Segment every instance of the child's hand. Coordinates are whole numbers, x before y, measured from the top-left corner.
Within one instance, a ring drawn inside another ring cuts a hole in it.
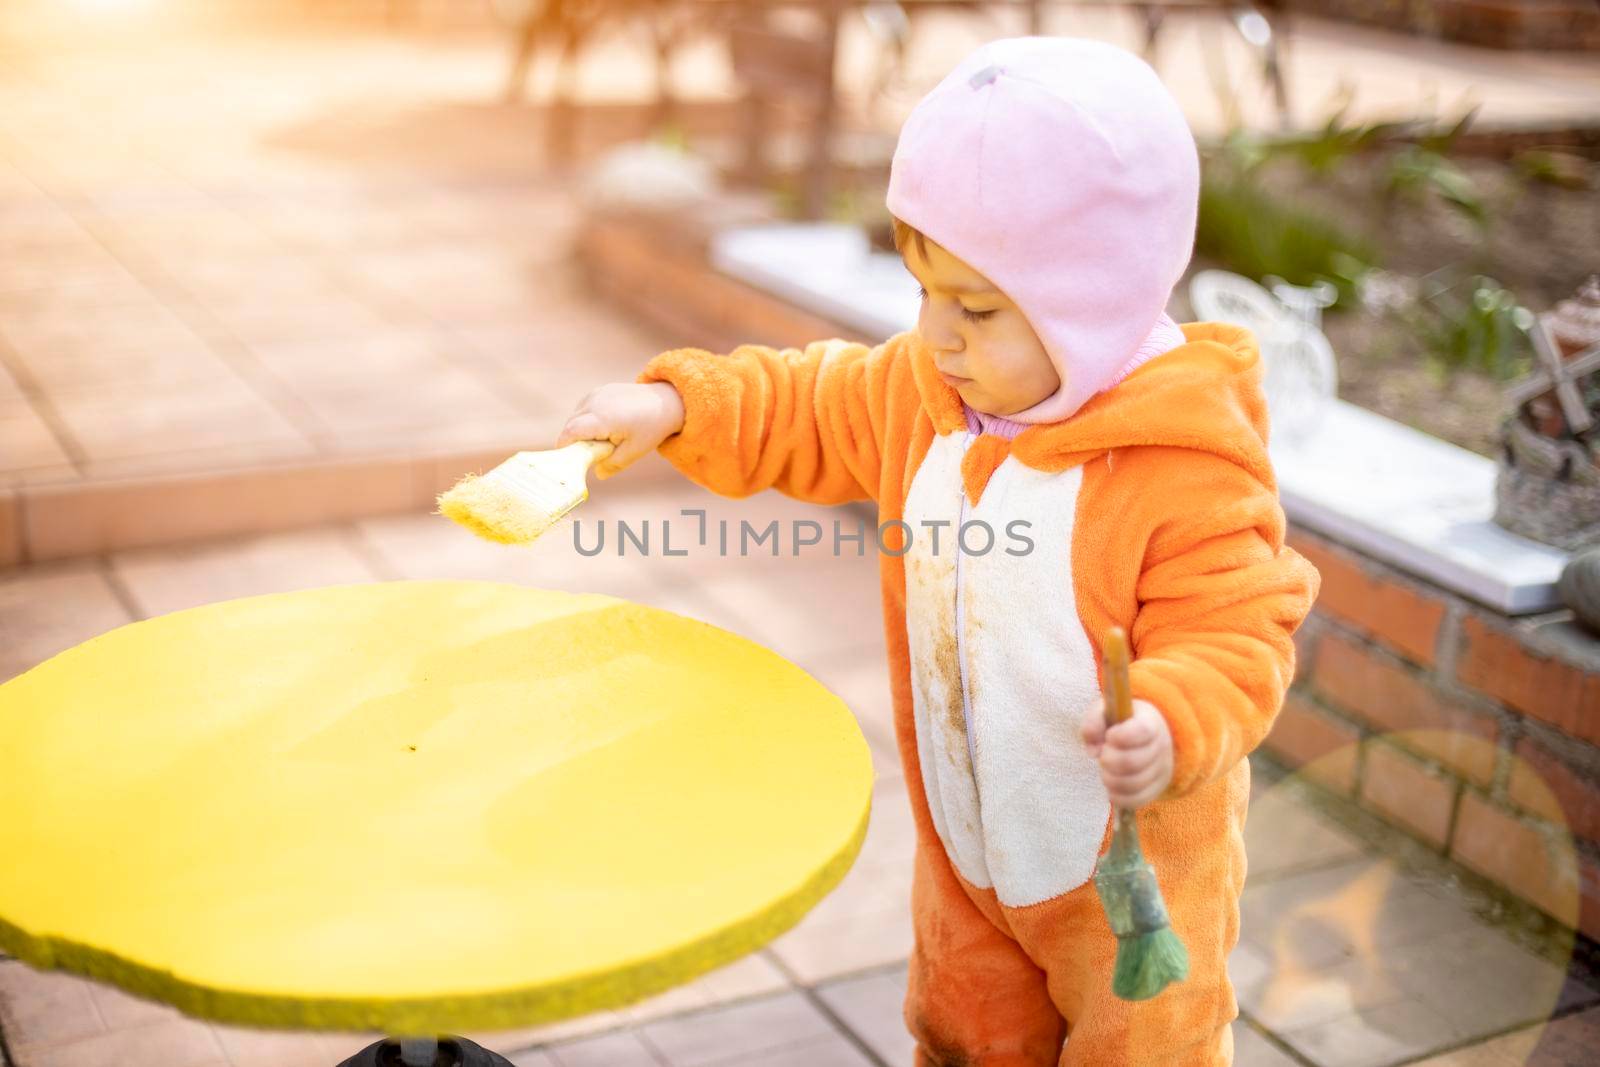
[[[1131,810],[1141,807],[1158,797],[1170,783],[1173,771],[1172,739],[1165,719],[1154,705],[1137,699],[1132,702],[1132,717],[1106,730],[1103,699],[1086,713],[1080,731],[1081,738],[1091,755],[1098,758],[1103,782],[1115,807]]]
[[[663,440],[682,429],[685,415],[682,400],[672,384],[663,381],[648,383],[614,383],[603,385],[587,394],[561,430],[554,447],[558,448],[579,440],[610,440],[616,447],[612,453],[592,467],[597,478],[604,479],[625,469],[638,459],[654,451]]]

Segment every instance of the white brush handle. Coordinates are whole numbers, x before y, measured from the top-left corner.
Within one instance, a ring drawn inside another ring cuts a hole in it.
[[[507,464],[532,465],[547,472],[551,469],[551,461],[555,460],[572,473],[580,484],[585,481],[589,468],[595,463],[608,456],[616,449],[612,442],[603,440],[578,440],[556,449],[519,452]]]
[[[573,442],[559,450],[563,452],[571,451],[582,457],[585,472],[593,464],[605,458],[615,451],[615,444],[607,440],[581,440]]]

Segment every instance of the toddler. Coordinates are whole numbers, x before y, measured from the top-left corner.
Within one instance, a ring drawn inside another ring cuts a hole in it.
[[[1270,729],[1294,670],[1292,635],[1312,606],[1319,575],[1289,548],[1266,446],[1267,420],[1256,341],[1246,329],[1218,323],[1177,325],[1163,311],[1192,254],[1199,182],[1196,145],[1179,108],[1147,64],[1117,47],[1086,40],[1024,36],[979,47],[923,99],[905,123],[893,159],[887,199],[901,256],[924,293],[917,327],[875,346],[825,339],[788,351],[746,344],[725,355],[685,348],[656,355],[633,383],[606,385],[587,396],[556,442],[608,438],[618,447],[596,472],[603,479],[655,449],[698,485],[734,498],[770,488],[822,505],[873,499],[888,526],[880,559],[894,720],[918,837],[911,900],[915,934],[904,1012],[920,1067],[1206,1067],[1231,1063],[1236,1002],[1225,960],[1237,941],[1250,752]],[[1090,876],[1111,835],[1113,806],[1137,810],[1142,844],[1191,963],[1189,977],[1145,1002],[1122,1002],[1110,991],[1116,945]],[[1130,633],[1134,717],[1107,731],[1101,702],[1100,645],[1112,625]]]

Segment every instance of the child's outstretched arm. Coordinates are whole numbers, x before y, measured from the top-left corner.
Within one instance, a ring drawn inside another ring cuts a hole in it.
[[[1165,462],[1182,463],[1183,500],[1150,532],[1137,588],[1139,608],[1131,633],[1134,655],[1130,670],[1131,695],[1158,708],[1172,733],[1173,775],[1164,796],[1180,796],[1222,776],[1263,741],[1280,708],[1296,666],[1292,636],[1311,609],[1321,580],[1313,565],[1284,544],[1285,519],[1274,489],[1243,467],[1211,454],[1174,449]]]
[[[641,383],[669,382],[680,396],[685,416],[680,430],[660,443],[659,452],[691,480],[721,495],[740,498],[770,488],[805,501],[830,505],[878,496],[887,383],[899,342],[896,338],[875,347],[832,339],[812,342],[802,349],[743,345],[724,355],[693,348],[670,350],[653,358],[636,379]]]

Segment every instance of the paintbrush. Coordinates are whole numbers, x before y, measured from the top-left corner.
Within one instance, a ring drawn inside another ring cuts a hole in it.
[[[1134,811],[1118,808],[1112,840],[1106,854],[1099,859],[1094,876],[1096,888],[1118,943],[1112,986],[1116,997],[1131,1001],[1152,998],[1173,981],[1182,981],[1188,974],[1188,956],[1184,945],[1172,930],[1153,868],[1145,861],[1140,848]],[[1125,631],[1113,626],[1105,640],[1105,717],[1107,729],[1131,717],[1132,703],[1129,676],[1129,652]]]
[[[591,465],[611,454],[616,446],[608,440],[579,440],[557,449],[519,452],[482,476],[468,475],[437,499],[439,512],[482,537],[503,544],[525,544],[533,541],[589,496],[585,478]]]

